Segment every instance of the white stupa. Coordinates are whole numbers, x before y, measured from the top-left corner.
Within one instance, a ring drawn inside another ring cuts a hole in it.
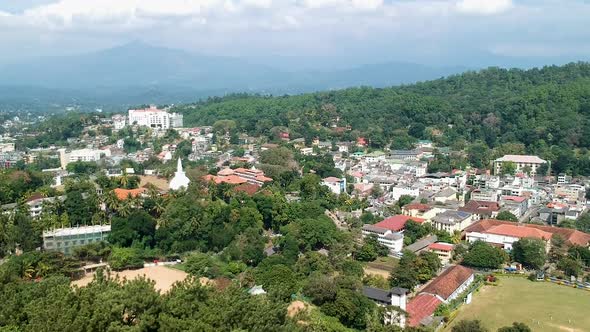
[[[177,165],[177,171],[176,171],[174,176],[170,182],[169,186],[171,190],[178,190],[184,187],[184,189],[188,188],[190,181],[183,170],[181,159],[179,157]]]

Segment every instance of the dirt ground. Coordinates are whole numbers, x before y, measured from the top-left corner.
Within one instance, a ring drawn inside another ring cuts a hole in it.
[[[111,272],[115,275],[117,275],[121,278],[126,278],[127,280],[131,280],[141,276],[145,276],[149,279],[155,281],[155,288],[163,293],[165,293],[170,290],[172,286],[175,282],[184,280],[189,275],[185,272],[164,266],[155,266],[134,270],[126,270],[118,272]],[[71,283],[80,287],[84,287],[92,281],[94,277],[94,274],[89,274],[84,277]]]
[[[150,183],[154,185],[161,190],[169,190],[169,185],[168,181],[164,178],[159,177],[152,175],[143,175],[141,176],[140,177],[140,182],[139,187],[142,187],[149,183]]]
[[[373,267],[366,266],[364,269],[365,276],[366,275],[379,275],[385,278],[385,279],[389,278],[390,274],[390,272],[385,270],[373,268]]]

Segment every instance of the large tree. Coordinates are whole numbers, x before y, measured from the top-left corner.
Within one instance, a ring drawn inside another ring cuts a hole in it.
[[[499,268],[502,264],[506,262],[508,258],[507,254],[501,249],[493,246],[481,241],[477,241],[471,245],[467,254],[464,254],[464,258],[462,264],[473,267],[479,268],[483,268],[494,269]]]
[[[523,238],[513,243],[512,253],[514,260],[522,264],[526,267],[532,269],[539,269],[545,264],[546,256],[546,251],[547,245],[545,241],[540,239],[532,238]]]

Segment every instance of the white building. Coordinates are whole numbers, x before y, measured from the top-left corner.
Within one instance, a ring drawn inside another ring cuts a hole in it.
[[[329,177],[322,180],[321,184],[328,187],[331,191],[337,195],[339,195],[346,192],[346,178]]]
[[[86,162],[99,161],[102,156],[109,157],[112,155],[110,149],[81,149],[68,151],[65,149],[59,149],[60,156],[60,160],[61,168],[64,169],[66,168],[67,164],[74,162],[81,161]]]
[[[123,129],[126,126],[127,122],[127,118],[123,115],[117,114],[112,116],[113,129],[115,130],[119,130]]]
[[[367,286],[363,286],[363,294],[368,298],[376,302],[380,306],[394,306],[406,311],[407,299],[407,294],[408,290],[403,288],[395,287],[390,290],[385,290]],[[406,316],[397,311],[393,310],[385,314],[384,321],[386,325],[394,324],[404,328],[406,325]]]
[[[537,156],[525,155],[504,155],[503,157],[499,158],[494,161],[494,174],[501,174],[502,168],[503,163],[514,163],[516,167],[516,172],[521,172],[528,167],[531,175],[536,174],[538,168],[542,165],[547,163],[547,161],[542,159]]]
[[[0,145],[0,153],[13,152],[15,151],[15,143],[11,142],[1,142]]]
[[[403,241],[404,237],[402,233],[394,232],[388,229],[369,224],[365,224],[362,228],[363,237],[374,235],[377,237],[378,242],[390,249],[390,253],[398,253],[402,251],[403,245]]]
[[[182,114],[173,113],[169,113],[163,110],[158,109],[157,107],[152,105],[148,108],[128,111],[129,124],[135,124],[141,126],[146,126],[152,128],[156,128],[165,130],[171,128],[175,128],[182,127],[183,123],[183,118]]]
[[[388,198],[390,198],[396,201],[400,199],[400,197],[404,195],[408,196],[417,197],[420,193],[418,188],[396,186],[391,188],[391,192],[389,193]]]

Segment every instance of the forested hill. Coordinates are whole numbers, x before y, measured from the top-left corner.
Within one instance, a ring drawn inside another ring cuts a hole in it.
[[[447,145],[457,149],[478,150],[480,155],[471,162],[477,166],[490,159],[494,153],[533,153],[553,161],[555,171],[569,171],[575,174],[590,174],[589,150],[590,144],[590,63],[572,63],[564,66],[554,66],[528,70],[491,68],[477,72],[470,72],[433,81],[405,86],[380,89],[365,87],[293,96],[270,97],[266,96],[232,95],[222,98],[213,98],[196,104],[179,106],[178,110],[185,113],[185,125],[210,125],[221,119],[235,120],[238,127],[254,134],[268,134],[273,127],[281,126],[288,127],[292,137],[319,137],[325,139],[352,139],[356,136],[368,136],[373,147],[380,148],[390,144],[394,148],[410,147],[416,139],[429,138],[442,145]],[[333,126],[344,127],[351,125],[352,130],[337,134]]]

